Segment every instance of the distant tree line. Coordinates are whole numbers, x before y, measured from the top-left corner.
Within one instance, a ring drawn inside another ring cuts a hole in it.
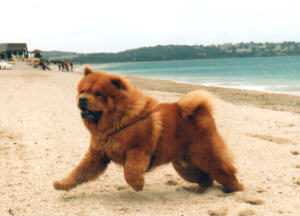
[[[257,43],[253,42],[243,43],[244,42],[236,44],[229,43],[218,45],[196,45],[192,46],[184,45],[172,45],[148,47],[143,47],[141,48],[128,50],[116,53],[92,53],[88,54],[72,53],[63,52],[61,57],[56,51],[54,59],[56,59],[71,61],[77,63],[98,63],[121,62],[144,61],[182,60],[193,59],[222,58],[245,57],[279,56],[294,55],[300,55],[300,42],[264,43]],[[51,58],[51,53],[47,55]]]
[[[79,55],[79,53],[73,52],[57,51],[41,51],[41,54],[43,58],[50,60],[56,59],[60,61],[65,58],[69,58],[74,57]]]

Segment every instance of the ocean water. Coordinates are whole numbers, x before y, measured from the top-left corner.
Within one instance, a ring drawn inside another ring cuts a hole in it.
[[[167,80],[171,80],[177,82],[197,84],[208,86],[213,86],[251,90],[275,93],[280,93],[296,95],[300,95],[300,56],[284,56],[282,57],[259,57],[243,58],[221,59],[184,60],[173,61],[141,62],[115,63],[92,66],[94,70],[101,69],[113,73],[124,75]]]

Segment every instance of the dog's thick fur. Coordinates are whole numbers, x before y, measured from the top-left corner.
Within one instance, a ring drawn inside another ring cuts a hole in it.
[[[95,179],[104,172],[108,164],[112,161],[123,166],[125,179],[134,190],[139,191],[143,189],[144,183],[144,173],[160,165],[171,162],[173,166],[180,176],[187,181],[199,184],[203,189],[213,185],[213,179],[223,185],[225,190],[229,192],[243,190],[243,185],[239,183],[235,175],[236,171],[225,143],[217,130],[212,112],[213,108],[207,93],[200,91],[191,92],[183,96],[177,103],[159,103],[151,97],[146,96],[135,88],[123,77],[102,72],[94,72],[86,67],[83,77],[78,86],[78,103],[84,123],[91,135],[91,141],[90,146],[85,156],[76,168],[67,177],[62,180],[53,183],[56,190],[69,190],[82,183]]]

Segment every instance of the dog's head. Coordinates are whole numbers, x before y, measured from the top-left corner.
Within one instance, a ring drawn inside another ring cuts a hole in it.
[[[112,75],[101,71],[97,72],[92,71],[88,66],[84,71],[84,76],[81,80],[78,85],[78,93],[77,98],[78,106],[81,111],[81,117],[89,123],[96,124],[106,115],[111,114],[116,111],[122,109],[122,106],[125,106],[128,97],[128,93],[132,87],[127,80],[121,77],[116,75]]]

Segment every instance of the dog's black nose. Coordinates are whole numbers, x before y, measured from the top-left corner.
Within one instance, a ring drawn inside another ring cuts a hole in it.
[[[78,105],[80,109],[87,109],[88,101],[88,99],[83,97],[84,98],[79,98],[79,100]]]

